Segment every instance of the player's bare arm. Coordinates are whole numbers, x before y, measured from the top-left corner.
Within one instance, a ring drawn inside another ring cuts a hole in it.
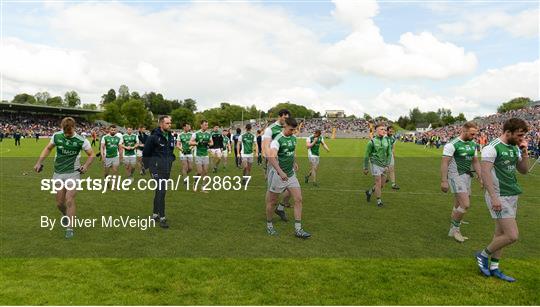
[[[50,143],[43,149],[43,150],[40,155],[36,164],[34,167],[34,169],[36,172],[40,172],[42,165],[43,160],[47,157],[55,146],[54,144]]]
[[[491,174],[493,167],[493,163],[488,161],[481,161],[481,172],[483,180],[484,188],[488,193],[491,200],[491,204],[494,211],[500,211],[502,208],[499,198],[495,190],[493,180]]]
[[[442,192],[447,193],[449,189],[448,176],[448,172],[449,164],[451,160],[451,157],[447,156],[443,156],[441,162],[441,182],[440,186]]]

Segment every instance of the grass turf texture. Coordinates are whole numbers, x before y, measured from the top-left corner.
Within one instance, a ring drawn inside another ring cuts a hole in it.
[[[183,191],[168,192],[167,211],[172,229],[75,229],[75,240],[63,240],[61,228],[50,231],[38,227],[40,215],[58,218],[53,196],[39,189],[40,179],[51,177],[52,158],[48,159],[44,173],[38,174],[29,172],[46,141],[23,140],[21,148],[15,148],[11,139],[0,144],[0,202],[1,284],[0,304],[368,304],[539,304],[540,242],[538,229],[540,166],[527,176],[518,177],[524,190],[519,209],[520,242],[506,250],[501,265],[506,272],[518,278],[518,283],[508,284],[492,279],[486,280],[478,275],[472,253],[487,244],[494,228],[477,183],[473,183],[472,207],[465,219],[471,223],[463,226],[463,233],[472,238],[462,245],[447,237],[452,197],[439,192],[439,167],[441,150],[425,149],[421,146],[399,143],[396,152],[397,177],[402,189],[398,192],[387,190],[382,194],[386,207],[379,210],[373,202],[367,205],[363,192],[371,183],[371,176],[364,176],[361,172],[365,140],[328,140],[332,153],[322,153],[318,188],[302,183],[308,165],[304,145],[298,148],[300,167],[299,178],[303,187],[305,228],[313,233],[313,239],[302,241],[293,237],[293,223],[274,223],[280,234],[277,238],[269,238],[264,231],[264,182],[261,168],[254,166],[253,179],[247,191],[234,192],[214,191],[206,195]],[[150,213],[153,194],[149,192],[126,192],[104,193],[84,191],[77,196],[78,216],[91,217],[114,215],[144,216]],[[229,168],[217,175],[241,175],[229,158]],[[94,178],[101,176],[101,169],[97,160],[88,175]],[[178,173],[179,163],[175,162],[174,176]]]

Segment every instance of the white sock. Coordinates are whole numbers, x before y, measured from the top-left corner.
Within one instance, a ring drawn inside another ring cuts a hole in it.
[[[273,228],[273,223],[271,221],[267,221],[267,227],[269,228]]]
[[[284,206],[280,203],[277,207],[277,210],[282,211],[284,210]]]
[[[295,221],[295,230],[297,231],[301,229],[302,229],[301,222],[299,221]]]

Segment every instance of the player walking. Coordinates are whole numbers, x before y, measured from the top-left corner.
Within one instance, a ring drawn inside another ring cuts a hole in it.
[[[386,125],[380,123],[375,126],[375,136],[368,142],[365,154],[364,163],[364,174],[368,175],[368,167],[371,162],[371,173],[374,178],[374,186],[365,192],[367,201],[369,202],[373,193],[375,193],[377,200],[377,207],[383,207],[383,203],[381,197],[383,187],[385,183],[385,173],[389,165],[392,149],[390,140],[386,136]]]
[[[305,239],[311,237],[311,234],[303,230],[301,221],[302,215],[302,196],[299,182],[296,176],[296,171],[298,170],[298,166],[295,160],[295,152],[297,140],[293,133],[297,126],[296,120],[292,118],[286,118],[284,129],[273,139],[267,152],[266,152],[269,165],[268,170],[268,183],[266,197],[267,234],[272,235],[278,235],[273,225],[272,219],[275,206],[281,193],[288,190],[294,201],[295,233],[296,237]]]
[[[516,221],[516,217],[518,201],[518,195],[523,192],[517,181],[516,170],[523,174],[528,174],[528,143],[524,135],[528,132],[528,124],[520,118],[511,118],[504,123],[502,134],[482,149],[482,158],[481,167],[485,190],[485,199],[492,217],[495,221],[495,231],[492,241],[484,250],[476,253],[476,260],[481,273],[486,276],[492,276],[513,283],[515,279],[502,273],[498,265],[502,255],[502,249],[516,242],[518,238],[518,227]]]
[[[197,175],[202,177],[207,175],[209,163],[208,148],[213,145],[212,137],[210,132],[208,130],[208,122],[205,120],[201,120],[201,129],[193,134],[190,140],[190,146],[196,146],[195,155],[195,162],[197,169]],[[201,192],[206,193],[206,191],[201,189]]]
[[[61,122],[62,131],[57,132],[53,134],[48,145],[43,150],[34,168],[35,172],[41,172],[43,168],[42,162],[51,152],[54,147],[56,147],[56,154],[54,162],[54,170],[53,179],[64,181],[80,179],[80,174],[84,173],[90,166],[94,158],[94,153],[89,141],[75,132],[76,121],[70,117],[66,117]],[[56,193],[56,200],[57,206],[63,216],[61,223],[67,226],[65,232],[65,238],[72,238],[74,234],[72,222],[76,212],[75,198],[77,189],[69,189],[64,188]],[[80,151],[84,150],[88,157],[84,165],[80,166]]]
[[[238,147],[237,149],[240,153],[242,161],[243,172],[243,176],[250,176],[250,174],[253,162],[254,155],[257,155],[257,148],[255,142],[256,142],[255,137],[251,131],[252,127],[249,123],[245,125],[246,132],[240,135],[239,140],[237,145]],[[244,178],[243,180],[244,182],[248,179]]]
[[[452,140],[444,146],[441,164],[441,189],[445,194],[449,189],[454,195],[454,204],[451,216],[451,227],[447,236],[453,237],[456,241],[461,243],[468,239],[461,234],[460,229],[461,222],[470,205],[472,169],[473,167],[482,186],[482,180],[480,168],[480,163],[477,157],[476,144],[474,140],[478,132],[478,126],[473,122],[467,122],[462,127],[460,136]]]
[[[117,175],[119,163],[121,158],[122,151],[121,145],[123,141],[122,135],[117,132],[117,128],[114,124],[109,127],[109,133],[103,136],[101,142],[101,156],[105,153],[104,166],[104,177],[106,177],[112,173],[111,175]]]
[[[190,173],[193,167],[193,157],[191,148],[190,144],[190,140],[193,134],[191,131],[191,126],[187,123],[183,123],[182,127],[183,131],[178,135],[177,142],[177,147],[180,151],[180,159],[182,164],[182,168],[181,172],[183,177],[186,177],[188,173]]]
[[[212,133],[211,131],[212,142],[210,146],[210,156],[212,157],[213,173],[216,173],[218,170],[218,168],[222,158],[223,142],[223,137],[222,132],[219,131],[219,126],[215,125],[217,126],[214,126]]]
[[[126,171],[128,175],[128,179],[133,180],[133,174],[135,170],[137,162],[136,151],[138,147],[138,139],[137,135],[133,134],[133,130],[131,127],[127,127],[127,133],[122,136],[122,141],[121,146],[123,150],[123,162],[126,167]]]
[[[314,186],[318,186],[317,179],[317,173],[320,160],[320,146],[322,145],[325,150],[329,153],[329,149],[327,145],[324,140],[324,138],[321,134],[321,130],[317,130],[306,139],[306,146],[308,149],[308,158],[310,162],[311,166],[310,172],[305,177],[305,183],[309,183],[310,176],[312,178]]]

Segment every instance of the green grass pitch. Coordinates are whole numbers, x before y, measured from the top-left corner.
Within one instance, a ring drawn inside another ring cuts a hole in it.
[[[264,201],[265,184],[262,169],[255,165],[248,191],[213,191],[206,195],[185,191],[169,191],[167,195],[167,213],[171,229],[146,229],[76,228],[73,240],[64,240],[62,229],[57,227],[51,231],[40,227],[40,216],[59,217],[52,194],[40,190],[40,180],[52,176],[52,155],[46,162],[44,173],[37,174],[30,171],[47,140],[23,139],[21,148],[15,148],[12,139],[3,139],[0,148],[0,305],[85,305],[106,304],[141,305],[231,304],[312,305],[404,304],[409,305],[536,305],[540,304],[540,165],[528,176],[518,176],[524,192],[519,201],[518,219],[520,241],[505,251],[501,264],[503,270],[519,280],[512,284],[480,277],[472,254],[487,244],[494,228],[477,182],[473,182],[472,206],[461,231],[471,239],[460,245],[447,236],[452,197],[439,191],[439,168],[442,149],[425,149],[418,145],[398,143],[396,150],[397,180],[401,187],[400,191],[384,190],[385,208],[377,208],[374,202],[366,203],[363,191],[372,184],[372,177],[361,174],[365,141],[341,139],[328,141],[331,153],[322,151],[318,187],[302,183],[308,164],[303,140],[299,140],[298,157],[304,204],[304,226],[314,237],[304,241],[293,237],[293,223],[275,222],[279,237],[267,237],[265,230]],[[146,216],[151,213],[153,193],[148,191],[99,192],[83,191],[77,195],[77,215],[81,217],[99,217],[103,215]],[[228,168],[219,172],[219,176],[241,174],[230,157]],[[98,178],[103,172],[97,159],[87,176]],[[179,172],[179,163],[175,162],[174,178]],[[288,216],[292,218],[292,209],[287,209]]]

